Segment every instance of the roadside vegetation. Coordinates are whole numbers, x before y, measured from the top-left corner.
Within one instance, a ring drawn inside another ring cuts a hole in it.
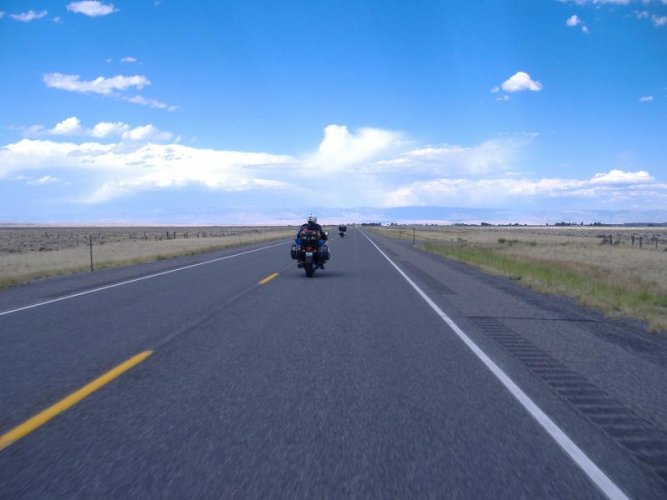
[[[287,227],[235,227],[227,228],[147,228],[0,228],[0,289],[31,282],[36,279],[86,271],[90,271],[90,241],[92,236],[94,270],[125,266],[197,254],[254,243],[276,240],[293,236],[295,230]]]
[[[667,242],[667,232],[651,229],[588,228],[524,227],[414,227],[414,234],[417,245],[424,250],[473,265],[487,272],[505,276],[543,293],[565,295],[577,298],[582,305],[595,308],[611,316],[621,316],[643,320],[651,331],[667,331],[667,251],[663,251]],[[396,238],[413,240],[413,227],[375,229],[378,233]],[[639,237],[650,244],[639,246]]]

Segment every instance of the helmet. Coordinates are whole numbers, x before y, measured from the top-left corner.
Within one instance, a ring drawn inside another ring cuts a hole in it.
[[[311,214],[310,216],[309,214],[308,220],[307,218],[308,223],[317,223],[317,217]]]

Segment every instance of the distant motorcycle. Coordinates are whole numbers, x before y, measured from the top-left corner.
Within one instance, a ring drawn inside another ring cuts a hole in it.
[[[291,252],[292,259],[297,260],[297,267],[304,269],[307,277],[313,277],[317,268],[324,269],[324,264],[329,258],[328,248],[326,244],[320,245],[320,240],[321,236],[318,231],[313,231],[306,229],[301,232],[297,242],[292,245]]]
[[[346,225],[341,224],[341,225],[338,226],[339,234],[340,238],[344,238],[347,229]]]

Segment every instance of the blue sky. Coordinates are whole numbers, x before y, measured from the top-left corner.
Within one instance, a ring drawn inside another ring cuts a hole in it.
[[[297,222],[314,209],[335,220],[373,209],[400,214],[400,207],[448,207],[525,214],[524,221],[534,221],[533,213],[597,215],[602,211],[622,211],[627,218],[651,209],[661,223],[667,204],[667,0],[611,0],[271,1],[39,1],[0,0],[0,201],[0,222],[83,222],[240,223]]]

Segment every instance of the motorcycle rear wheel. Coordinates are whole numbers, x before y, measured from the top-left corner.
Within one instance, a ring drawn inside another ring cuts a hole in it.
[[[315,270],[314,264],[310,263],[304,265],[305,270],[307,278],[308,277],[313,277]]]

